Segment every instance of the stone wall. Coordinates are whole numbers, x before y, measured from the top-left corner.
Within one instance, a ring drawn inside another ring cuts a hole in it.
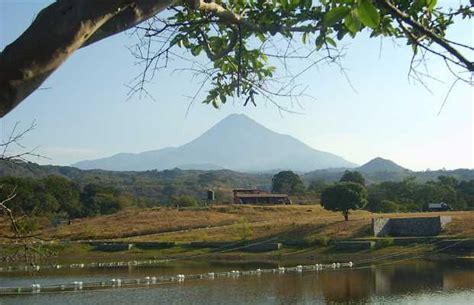
[[[389,229],[390,228],[389,224],[390,218],[372,218],[372,228],[373,236],[377,237],[380,236],[388,236],[390,232]]]
[[[412,236],[436,236],[443,230],[447,223],[451,222],[451,216],[439,216],[437,217],[426,217],[404,218],[376,218],[372,219],[372,227],[373,235],[377,237],[380,236],[391,236],[395,237]]]

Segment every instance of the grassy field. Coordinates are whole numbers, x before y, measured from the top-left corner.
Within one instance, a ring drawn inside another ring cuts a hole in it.
[[[285,262],[312,261],[317,257],[319,261],[369,259],[397,252],[403,252],[407,255],[414,256],[424,254],[438,255],[436,248],[428,242],[415,243],[404,246],[396,245],[368,250],[351,251],[347,252],[334,249],[328,242],[335,239],[371,238],[370,226],[372,217],[422,217],[444,215],[451,215],[453,219],[441,236],[449,237],[474,237],[474,212],[411,213],[397,214],[375,214],[365,211],[355,211],[350,216],[350,220],[346,222],[341,214],[326,211],[319,205],[266,206],[228,205],[196,209],[178,209],[164,208],[142,209],[128,209],[112,215],[73,220],[72,225],[64,224],[54,228],[45,220],[39,233],[44,240],[53,241],[44,245],[53,256],[44,258],[46,263],[114,261],[121,261],[141,259],[156,259],[221,261],[230,262],[246,261]],[[236,242],[247,240],[249,244],[276,240],[287,243],[283,249],[260,253],[248,253],[237,248],[226,251],[218,251],[212,248],[189,248],[185,244],[191,242]],[[104,240],[135,242],[178,242],[174,247],[154,250],[143,250],[135,247],[128,251],[109,252],[99,251],[88,243],[58,243],[67,240],[75,241]],[[0,241],[4,246],[2,251],[16,251],[16,245],[4,245],[11,240],[5,239]],[[8,230],[8,224],[4,222],[0,224],[2,232]],[[288,241],[304,242],[293,246],[288,246]]]
[[[346,222],[341,214],[328,211],[317,205],[264,206],[227,205],[196,209],[183,209],[179,210],[169,208],[135,209],[125,210],[112,215],[74,220],[71,225],[64,224],[56,228],[49,226],[43,229],[42,235],[48,238],[66,240],[112,239],[134,241],[169,241],[180,242],[203,241],[220,241],[257,240],[276,238],[311,241],[326,239],[370,237],[370,226],[372,217],[420,217],[444,215],[449,215],[453,217],[453,221],[447,227],[443,235],[450,236],[474,237],[474,212],[409,213],[397,214],[375,214],[365,211],[354,211],[350,216],[350,220]]]

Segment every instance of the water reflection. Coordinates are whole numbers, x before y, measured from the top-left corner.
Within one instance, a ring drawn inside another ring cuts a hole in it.
[[[474,299],[474,263],[469,260],[461,260],[437,262],[431,262],[418,260],[391,265],[348,270],[344,269],[314,272],[275,274],[264,274],[260,276],[244,276],[237,278],[220,278],[213,280],[186,281],[182,284],[163,285],[154,288],[144,289],[97,291],[63,294],[9,297],[0,297],[0,305],[19,304],[128,304],[132,301],[137,304],[304,304],[345,303],[394,303],[403,304],[410,303],[427,304],[471,304]],[[87,277],[97,278],[126,277],[138,278],[147,275],[157,275],[182,273],[186,274],[236,269],[236,265],[228,267],[221,265],[178,265],[158,268],[127,268],[105,271],[89,270]],[[56,281],[70,282],[74,279],[85,277],[86,269],[67,274],[55,273],[51,271],[49,275],[35,276],[34,281],[51,281],[51,276]],[[0,278],[0,286],[15,286],[28,280],[32,283],[32,278],[28,276],[6,276]],[[241,265],[239,269],[252,269],[257,266]]]
[[[351,270],[347,272],[335,272],[322,274],[319,281],[314,285],[322,287],[322,292],[326,300],[337,302],[341,302],[349,299],[356,302],[358,301],[365,300],[373,293],[373,288],[370,282],[371,274],[372,270],[357,270],[355,271]]]

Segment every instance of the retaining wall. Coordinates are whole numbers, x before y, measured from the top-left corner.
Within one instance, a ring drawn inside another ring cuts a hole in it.
[[[451,216],[440,216],[436,217],[426,217],[404,218],[372,218],[372,229],[373,235],[377,237],[382,236],[391,236],[395,237],[412,236],[435,236],[439,234],[452,219]]]
[[[334,247],[336,250],[347,251],[352,251],[369,250],[374,248],[375,246],[375,242],[373,241],[339,241],[334,243]]]

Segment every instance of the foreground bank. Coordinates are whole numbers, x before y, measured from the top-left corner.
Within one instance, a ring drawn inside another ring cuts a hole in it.
[[[474,212],[410,213],[386,214],[376,214],[365,211],[355,211],[347,222],[339,213],[326,211],[320,205],[290,206],[251,206],[231,205],[227,206],[213,206],[202,209],[130,209],[113,215],[87,218],[56,226],[44,225],[37,231],[38,236],[33,245],[39,252],[33,265],[71,264],[93,262],[111,262],[155,259],[166,260],[201,258],[206,260],[287,261],[295,257],[311,263],[316,258],[327,262],[357,257],[367,260],[388,253],[395,258],[418,255],[438,255],[471,256],[474,246]],[[11,239],[4,238],[0,243],[2,257],[7,258],[22,248],[22,244],[14,244]],[[398,237],[384,236],[393,233],[412,233],[436,234],[436,236]],[[19,255],[16,259],[4,259],[0,264],[4,266],[23,265]],[[441,219],[450,219],[445,224]]]

